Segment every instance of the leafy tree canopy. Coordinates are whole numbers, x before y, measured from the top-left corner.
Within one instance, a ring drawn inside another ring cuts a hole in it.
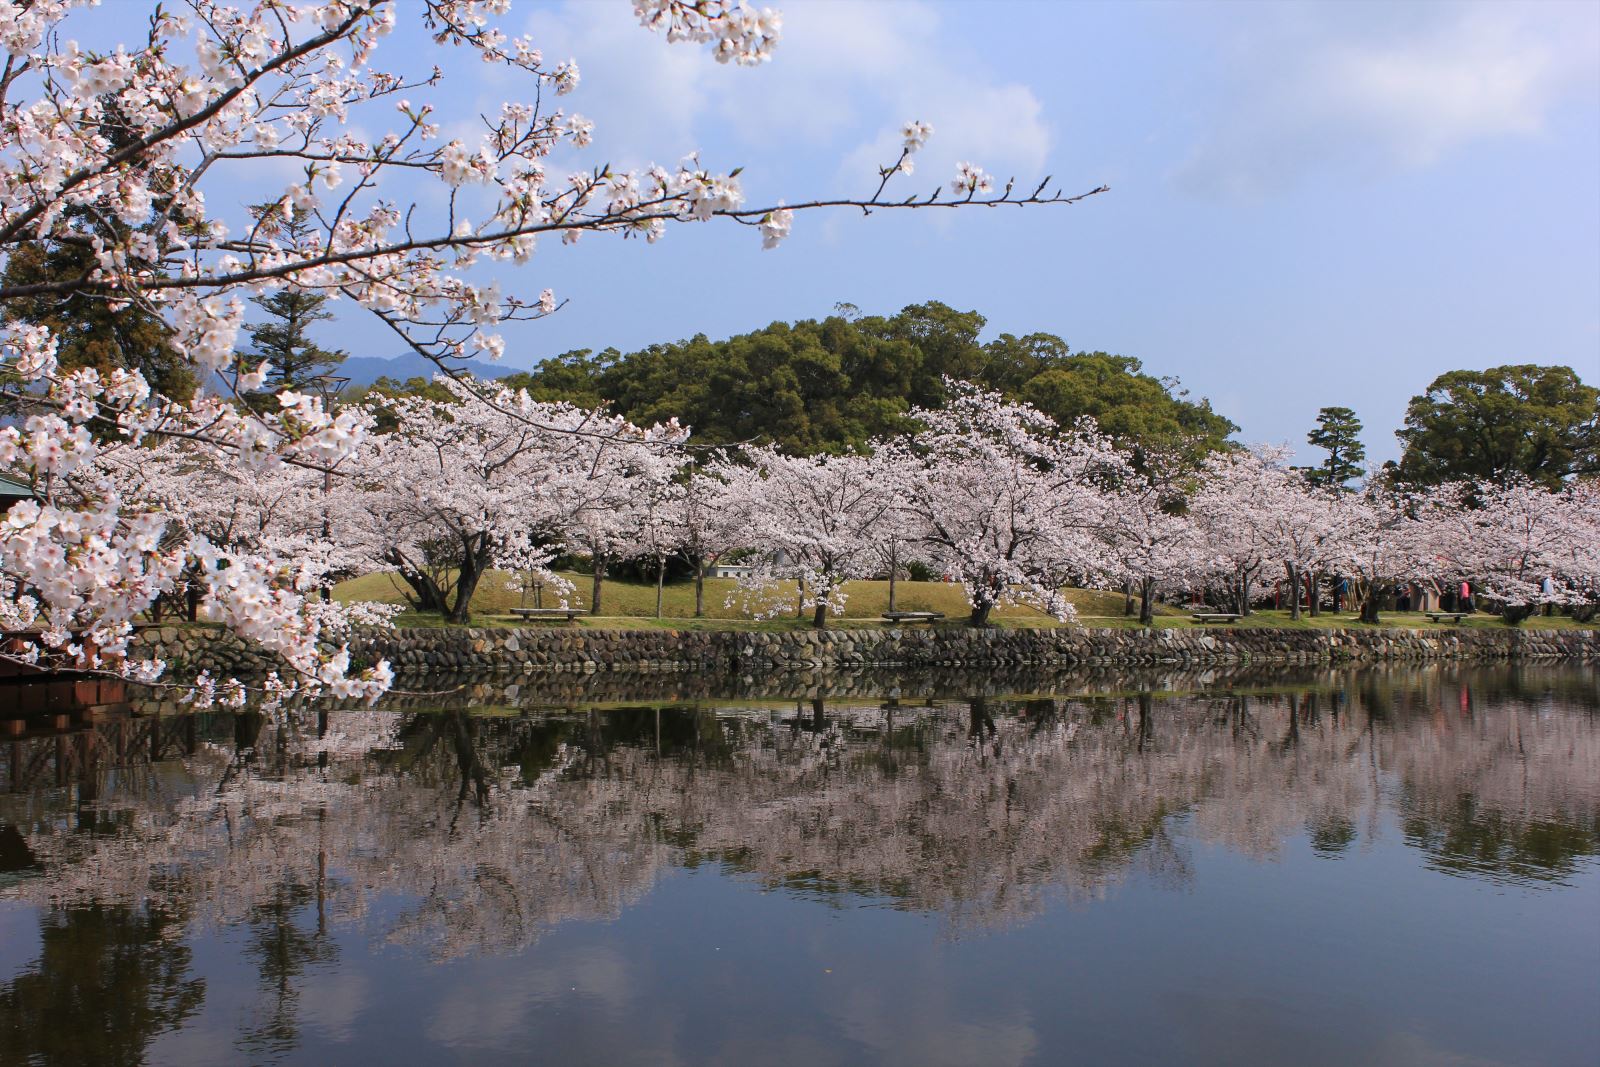
[[[4,301],[0,314],[6,321],[47,327],[58,343],[57,360],[63,371],[92,368],[104,375],[117,368],[140,371],[155,391],[171,399],[186,400],[193,395],[197,382],[190,363],[169,344],[170,329],[160,315],[137,302],[109,300],[105,294],[74,291],[63,293],[40,293]],[[118,219],[74,205],[61,212],[72,230],[72,238],[50,243],[22,242],[11,248],[0,276],[0,285],[9,288],[87,279],[100,268],[92,240],[98,236],[107,247],[125,246],[130,227]],[[100,97],[92,126],[106,141],[109,153],[127,147],[138,138],[114,96]],[[130,257],[128,267],[159,273],[158,265]],[[168,205],[167,197],[156,194],[153,204],[159,217]],[[92,428],[103,433],[109,428],[96,423]]]
[[[114,306],[101,295],[71,292],[64,295],[52,293],[6,301],[3,312],[5,320],[47,326],[58,342],[57,358],[64,371],[90,367],[105,375],[117,368],[140,370],[155,391],[171,398],[186,399],[194,393],[195,381],[191,365],[170,346],[168,326],[158,315],[133,303]],[[98,267],[93,249],[86,245],[61,245],[47,250],[37,245],[23,245],[13,250],[5,265],[0,285],[20,286],[85,277]]]
[[[538,370],[505,379],[507,386],[528,388],[536,399],[607,405],[640,425],[675,417],[694,428],[697,440],[709,443],[768,442],[800,454],[858,450],[874,437],[904,429],[908,410],[942,406],[945,377],[972,381],[1036,405],[1064,425],[1092,415],[1108,433],[1128,443],[1182,448],[1197,453],[1221,448],[1236,427],[1202,400],[1192,401],[1175,380],[1148,376],[1137,359],[1100,353],[1072,353],[1064,339],[1045,333],[1003,334],[986,344],[978,340],[987,322],[982,315],[934,302],[909,306],[893,317],[864,316],[848,304],[826,319],[781,323],[715,342],[702,335],[633,352],[570,352],[544,363]]]
[[[1600,472],[1600,390],[1582,383],[1571,367],[1525,364],[1494,367],[1483,371],[1457,370],[1438,376],[1425,393],[1410,399],[1403,429],[1396,432],[1405,450],[1397,468],[1401,480],[1424,485],[1456,480],[1488,480],[1501,482],[1520,474],[1552,489],[1570,476]]]

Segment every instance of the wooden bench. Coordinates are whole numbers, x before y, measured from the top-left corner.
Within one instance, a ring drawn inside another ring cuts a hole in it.
[[[1193,613],[1191,617],[1196,621],[1202,623],[1232,623],[1238,621],[1241,616],[1236,613]]]
[[[1431,622],[1437,623],[1442,621],[1448,619],[1460,626],[1463,619],[1469,616],[1471,612],[1424,612],[1425,617]]]
[[[527,619],[550,618],[571,621],[579,616],[587,613],[585,609],[577,608],[512,608],[509,612],[516,616]]]
[[[936,611],[895,611],[884,613],[882,617],[884,621],[897,623],[908,622],[921,622],[930,623],[945,618],[945,613]]]

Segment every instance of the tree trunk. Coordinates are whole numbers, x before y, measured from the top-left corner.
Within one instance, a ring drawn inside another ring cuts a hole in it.
[[[456,585],[456,595],[455,602],[445,614],[449,622],[460,624],[470,622],[472,597],[485,569],[485,552],[468,550],[463,556],[462,564]]]
[[[415,609],[421,612],[438,612],[442,614],[445,610],[443,594],[432,577],[410,566],[408,561],[397,553],[389,553],[385,560],[395,566],[397,574],[412,590],[415,595],[414,604]]]
[[[890,562],[888,583],[888,603],[887,612],[892,613],[896,610],[897,553],[897,542],[891,538],[890,551]]]
[[[819,597],[815,605],[813,617],[813,626],[817,629],[822,629],[825,625],[827,613],[827,599]]]
[[[1123,586],[1124,601],[1123,610],[1124,617],[1131,616],[1135,613],[1133,586],[1132,579],[1124,581]]]
[[[1535,605],[1515,605],[1507,604],[1502,608],[1501,617],[1503,622],[1510,626],[1518,626],[1522,621],[1535,613],[1536,609]]]
[[[423,574],[402,570],[397,572],[403,581],[411,587],[416,596],[416,610],[424,612],[443,612],[443,594],[431,577]]]
[[[1320,570],[1314,570],[1310,572],[1308,587],[1309,613],[1312,618],[1320,617],[1320,597],[1321,575]]]
[[[658,562],[656,588],[655,615],[657,619],[662,618],[664,570],[664,558],[657,556]]]
[[[1285,564],[1291,594],[1290,603],[1290,613],[1291,619],[1297,621],[1301,619],[1301,602],[1300,573],[1297,567],[1291,564]]]
[[[1144,627],[1153,627],[1153,608],[1154,580],[1145,577],[1140,583],[1139,624]]]
[[[605,565],[602,555],[596,554],[593,559],[591,604],[589,612],[591,616],[599,615],[602,604],[602,587]]]
[[[704,590],[705,568],[703,556],[696,556],[695,592],[695,603],[694,614],[696,618],[704,617]]]
[[[989,618],[994,604],[987,602],[981,602],[973,605],[969,621],[971,627],[980,628],[987,627],[989,623]]]
[[[806,585],[803,578],[798,578],[797,584],[796,618],[804,618],[804,606]]]
[[[1250,581],[1248,576],[1241,576],[1239,583],[1239,593],[1238,614],[1242,617],[1247,617],[1250,613]]]
[[[1380,591],[1376,583],[1368,585],[1360,614],[1360,621],[1369,624],[1379,624],[1379,605]]]

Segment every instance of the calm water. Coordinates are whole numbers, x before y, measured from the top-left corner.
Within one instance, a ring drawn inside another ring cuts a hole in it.
[[[151,717],[125,707],[45,718],[0,746],[0,1064],[246,1063],[879,1064],[1594,1064],[1600,1061],[1600,684],[1593,670],[1508,667],[1239,677],[797,678],[720,690],[702,681],[567,678],[409,701],[389,710]]]

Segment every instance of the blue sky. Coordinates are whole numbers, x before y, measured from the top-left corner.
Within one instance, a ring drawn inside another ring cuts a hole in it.
[[[678,227],[658,245],[587,239],[574,250],[545,245],[526,268],[504,267],[506,287],[534,293],[548,284],[571,303],[550,321],[509,331],[507,362],[524,366],[570,348],[634,347],[702,332],[718,337],[781,320],[825,315],[840,300],[883,314],[928,298],[985,313],[993,332],[1054,331],[1076,347],[1135,355],[1156,375],[1174,375],[1243,426],[1242,440],[1301,443],[1320,405],[1348,404],[1364,419],[1372,458],[1391,458],[1406,399],[1444,370],[1512,362],[1566,363],[1600,385],[1600,4],[1193,4],[782,2],[786,34],[769,66],[738,70],[639,30],[622,0],[515,7],[515,14],[551,58],[577,57],[584,85],[561,103],[596,121],[595,148],[557,165],[672,163],[692,149],[717,169],[742,164],[751,202],[871,190],[875,162],[890,157],[902,122],[923,117],[937,128],[907,191],[949,180],[958,159],[1025,181],[1053,173],[1069,191],[1110,183],[1111,193],[1074,207],[876,217],[803,215],[780,250],[762,251],[753,232],[730,226]],[[450,81],[463,109],[522,95],[514,81],[473,63]],[[333,340],[364,356],[372,332],[352,318]]]

